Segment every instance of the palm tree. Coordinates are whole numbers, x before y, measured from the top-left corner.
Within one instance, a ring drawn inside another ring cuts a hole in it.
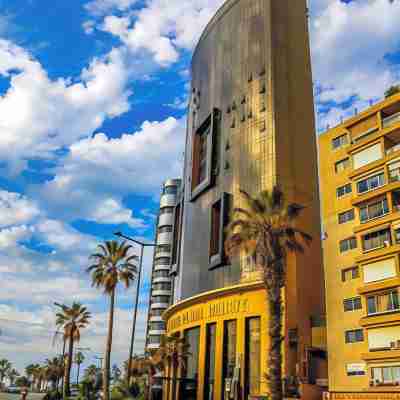
[[[283,308],[282,290],[285,286],[287,266],[287,254],[292,252],[297,253],[304,252],[303,244],[309,244],[312,239],[310,235],[296,228],[296,221],[304,207],[297,204],[288,204],[280,187],[274,187],[272,191],[264,191],[254,198],[244,191],[241,192],[244,206],[233,210],[232,220],[227,228],[227,238],[225,244],[226,252],[231,257],[243,251],[248,255],[254,256],[257,265],[263,273],[263,279],[266,290],[269,315],[269,324],[268,329],[270,338],[269,359],[269,369],[268,376],[271,400],[282,400],[283,396],[282,379],[282,350],[281,346],[283,339],[282,333]]]
[[[39,386],[39,382],[41,373],[41,368],[39,364],[34,364],[32,367],[32,389],[40,390]]]
[[[64,374],[63,399],[70,395],[70,378],[73,354],[74,342],[79,342],[80,338],[80,331],[88,326],[92,314],[86,310],[88,309],[79,303],[74,302],[71,307],[56,303],[56,306],[60,308],[60,312],[56,313],[56,324],[59,329],[63,329],[64,334],[64,338],[68,340],[69,345]]]
[[[87,367],[84,373],[85,380],[86,379],[87,379],[94,382],[95,381],[97,376],[101,371],[96,365],[92,364]]]
[[[8,380],[9,378],[10,385],[13,385],[15,381],[16,378],[20,375],[18,371],[15,369],[12,368],[8,370],[7,375]]]
[[[0,359],[0,385],[2,386],[4,382],[4,380],[7,375],[7,374],[12,367],[11,363],[6,359]]]
[[[170,390],[169,386],[171,380],[172,382],[172,397],[174,398],[176,389],[177,373],[179,369],[184,370],[186,367],[186,360],[191,354],[189,351],[189,346],[184,338],[173,336],[163,335],[161,338],[160,348],[152,354],[152,359],[159,369],[166,371],[169,369],[169,375],[167,381],[167,387],[166,391],[168,394]]]
[[[29,381],[32,386],[33,384],[33,379],[32,381],[34,369],[36,368],[36,365],[34,364],[30,364],[26,366],[25,371],[27,378]]]
[[[64,365],[63,360],[59,357],[55,357],[51,359],[47,359],[45,363],[46,371],[46,377],[52,384],[52,388],[56,390],[57,384],[62,377],[64,373]]]
[[[119,381],[121,375],[121,371],[117,365],[115,363],[112,368],[112,378],[115,384],[118,380]]]
[[[135,278],[137,269],[133,262],[138,257],[134,255],[130,255],[131,246],[126,244],[126,242],[119,243],[116,241],[107,241],[103,244],[98,245],[98,252],[89,257],[94,261],[94,264],[87,268],[87,272],[91,273],[92,281],[92,285],[98,288],[102,288],[105,294],[110,296],[110,308],[107,340],[105,356],[105,364],[103,372],[103,380],[104,400],[110,400],[109,386],[110,378],[110,361],[112,346],[115,299],[116,289],[119,282],[123,283],[127,290]]]
[[[77,385],[79,384],[79,380],[80,370],[81,364],[85,361],[85,357],[83,353],[79,351],[75,354],[75,358],[74,361],[77,366]]]

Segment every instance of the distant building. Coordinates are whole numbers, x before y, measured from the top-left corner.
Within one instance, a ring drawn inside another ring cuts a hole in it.
[[[155,239],[156,245],[154,255],[151,281],[150,302],[147,330],[146,349],[150,350],[154,350],[158,349],[160,345],[161,335],[165,334],[165,324],[162,318],[162,314],[170,306],[173,288],[170,273],[173,240],[174,218],[175,208],[181,183],[180,179],[172,179],[167,181],[163,184],[160,202],[159,214],[157,220]]]
[[[400,95],[396,94],[319,136],[320,170],[320,185],[322,196],[323,231],[325,239],[323,243],[325,270],[329,358],[329,385],[331,400],[348,398],[357,399],[400,399],[400,281],[399,266],[400,244]]]
[[[224,251],[224,231],[232,208],[240,204],[240,189],[255,195],[278,184],[289,200],[307,206],[304,215],[299,221],[299,228],[314,236],[313,244],[305,253],[289,256],[287,289],[285,293],[284,373],[287,396],[300,395],[303,400],[321,399],[322,391],[327,389],[327,374],[324,317],[324,299],[316,143],[307,21],[306,0],[227,0],[205,29],[195,50],[192,62],[192,83],[188,117],[183,193],[176,206],[171,266],[175,286],[173,303],[164,314],[167,334],[183,337],[190,346],[185,368],[170,365],[166,372],[164,388],[164,400],[206,400],[249,399],[267,395],[268,310],[265,290],[251,258],[245,257],[229,262]]]

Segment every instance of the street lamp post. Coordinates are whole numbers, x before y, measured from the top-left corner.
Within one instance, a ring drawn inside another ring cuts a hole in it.
[[[135,305],[133,319],[131,340],[130,347],[129,357],[128,362],[127,379],[128,385],[130,382],[132,363],[133,353],[135,337],[136,325],[138,306],[140,290],[143,259],[144,247],[154,247],[157,245],[154,243],[145,243],[125,235],[121,232],[115,232],[114,234],[117,236],[125,239],[141,246],[140,259],[138,275],[138,280],[137,284]]]

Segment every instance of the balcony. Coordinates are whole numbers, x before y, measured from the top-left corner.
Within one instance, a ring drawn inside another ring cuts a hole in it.
[[[383,128],[386,128],[391,126],[399,122],[400,122],[400,112],[398,112],[383,118],[382,121]]]

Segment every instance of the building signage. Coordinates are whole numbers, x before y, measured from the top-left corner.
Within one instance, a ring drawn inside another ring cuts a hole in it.
[[[348,373],[365,372],[366,370],[366,364],[364,363],[354,363],[350,364],[347,364],[347,371]]]
[[[173,331],[183,326],[205,320],[216,319],[220,317],[235,315],[249,312],[249,303],[248,299],[228,299],[224,300],[216,301],[197,306],[182,312],[170,319],[168,323],[168,331]]]
[[[400,393],[380,393],[330,393],[329,400],[384,400],[400,400]]]

